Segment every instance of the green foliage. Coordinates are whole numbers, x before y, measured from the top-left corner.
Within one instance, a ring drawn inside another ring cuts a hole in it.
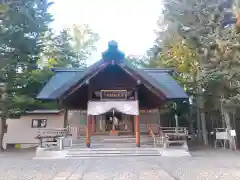
[[[92,31],[87,25],[72,25],[74,26],[68,29],[64,29],[58,34],[54,34],[53,32],[49,31],[49,32],[45,34],[44,40],[45,42],[45,46],[43,54],[42,61],[47,61],[47,65],[50,67],[72,67],[77,68],[86,66],[86,61],[87,59],[95,49],[95,44],[99,38],[97,34]]]
[[[0,147],[2,150],[2,144],[4,128],[7,118],[23,115],[27,110],[42,109],[53,109],[58,108],[57,102],[43,102],[35,99],[36,96],[41,90],[47,82],[54,74],[51,70],[51,67],[80,67],[85,66],[86,60],[94,49],[95,47],[95,43],[98,39],[98,35],[91,30],[88,26],[73,26],[73,33],[68,29],[63,30],[58,34],[54,34],[49,25],[52,21],[52,17],[48,12],[48,7],[53,4],[47,0],[19,0],[17,1],[9,1],[6,3],[0,5],[0,90],[0,121],[1,125],[0,132]],[[38,68],[38,63],[41,63],[41,69]]]
[[[81,61],[85,62],[87,58],[91,55],[93,51],[96,51],[96,47],[95,44],[99,39],[99,37],[97,33],[93,32],[89,26],[84,24],[85,25],[78,25],[74,24],[71,28],[70,30],[70,34],[72,38],[72,44],[74,51],[76,54],[79,61]],[[85,64],[83,63],[82,63],[83,65]]]
[[[71,36],[69,34],[68,30],[63,30],[58,34],[60,35],[56,35],[50,31],[45,39],[47,46],[45,46],[44,53],[44,58],[47,59],[49,67],[66,67],[70,66],[73,67],[77,67],[81,66],[83,62],[77,58],[77,54],[75,53],[73,48],[71,44],[71,40],[72,40]]]
[[[148,62],[147,58],[143,56],[138,56],[130,55],[126,57],[126,60],[132,65],[139,68],[144,67],[146,67]]]
[[[179,74],[179,81],[192,92],[195,93],[200,83],[206,91],[204,92],[213,96],[220,96],[227,102],[235,100],[239,95],[239,76],[240,72],[239,59],[239,44],[238,23],[239,11],[237,6],[233,7],[232,1],[204,0],[188,0],[184,1],[178,0],[169,0],[164,3],[164,9],[163,18],[160,18],[158,22],[160,29],[157,33],[158,36],[154,50],[158,50],[157,54],[158,56],[151,60],[149,65],[152,66],[172,67],[178,70]],[[234,25],[236,18],[237,20],[236,25]],[[199,77],[197,72],[199,72]]]
[[[174,76],[188,92],[192,93],[196,92],[196,84],[197,86],[196,80],[197,72],[199,64],[198,63],[198,55],[192,47],[185,43],[179,35],[173,34],[172,35],[167,37],[164,41],[166,44],[161,50],[160,56],[150,61],[150,66],[154,67],[158,67],[173,68],[178,72],[178,76]]]
[[[11,1],[7,4],[5,10],[1,12],[4,17],[1,22],[0,31],[0,59],[5,61],[0,65],[0,82],[4,84],[4,98],[2,101],[0,108],[4,117],[8,117],[17,112],[23,111],[21,106],[25,100],[30,103],[33,102],[26,100],[27,98],[22,98],[22,90],[27,86],[28,80],[31,75],[32,70],[36,69],[36,63],[42,50],[43,44],[41,38],[44,32],[48,30],[48,25],[52,20],[51,15],[46,12],[50,4],[45,0],[41,1],[37,0],[23,0],[18,3]],[[24,95],[28,97],[28,94]]]

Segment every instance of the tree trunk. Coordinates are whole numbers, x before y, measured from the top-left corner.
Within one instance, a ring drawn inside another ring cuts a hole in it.
[[[5,132],[6,122],[6,118],[5,117],[1,117],[0,122],[0,150],[3,151],[4,150],[3,145],[3,140]]]
[[[194,126],[193,115],[193,111],[191,106],[190,109],[190,114],[187,119],[188,119],[189,127],[189,131],[188,132],[192,135],[194,135]],[[195,138],[194,136],[193,138]]]
[[[199,102],[199,97],[197,97],[197,128],[198,132],[197,137],[199,141],[202,141],[203,140],[202,136],[201,123],[200,113]]]
[[[197,122],[199,127],[198,128],[202,127],[202,131],[201,131],[199,136],[201,137],[201,135],[202,135],[204,143],[204,145],[208,145],[208,139],[206,127],[206,122],[204,108],[204,100],[202,87],[201,78],[201,69],[198,69],[197,75],[198,87],[198,94],[197,101],[198,113],[198,117],[199,118],[199,113],[200,115],[200,122],[199,119],[198,120],[198,122]]]
[[[226,125],[229,139],[229,143],[230,149],[235,150],[236,150],[236,144],[235,139],[232,135],[231,137],[230,131],[232,130],[231,120],[230,118],[229,111],[228,113],[225,109],[224,112],[224,118]]]
[[[208,145],[208,135],[206,127],[206,122],[204,109],[205,108],[201,107],[201,112],[200,113],[201,117],[202,131],[203,135],[204,145]]]

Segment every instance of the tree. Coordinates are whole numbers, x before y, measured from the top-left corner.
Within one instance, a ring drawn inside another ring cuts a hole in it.
[[[43,61],[45,60],[46,61],[48,65],[56,67],[72,67],[77,68],[86,66],[86,61],[87,59],[95,49],[95,43],[97,42],[98,38],[98,34],[97,34],[90,29],[89,26],[85,25],[73,25],[73,27],[66,29],[61,30],[59,34],[55,34],[51,31],[48,32],[45,36],[45,46],[46,44],[43,54]]]
[[[208,59],[209,65],[206,69],[206,75],[205,79],[208,83],[207,90],[214,93],[220,97],[218,103],[218,108],[221,109],[224,121],[227,129],[230,134],[232,127],[230,116],[230,112],[232,108],[235,109],[240,103],[240,42],[240,33],[239,29],[240,25],[237,20],[235,26],[229,26],[226,28],[221,29],[221,31],[216,31],[216,44],[213,49],[209,58]],[[230,139],[230,145],[231,149],[236,149],[235,139],[229,134]],[[238,19],[238,13],[239,11],[237,6],[233,9],[237,10],[236,19]],[[223,15],[219,17],[218,21],[224,19]],[[234,11],[232,11],[231,14],[233,17],[234,20]],[[214,84],[213,86],[212,81]]]
[[[227,90],[228,99],[234,98],[238,91],[236,87],[238,77],[235,75],[240,73],[238,72],[229,72],[233,68],[233,64],[238,67],[235,62],[239,62],[237,52],[238,54],[238,49],[232,47],[236,47],[236,43],[239,39],[237,34],[238,30],[238,26],[234,29],[229,27],[235,23],[239,16],[234,16],[233,9],[232,10],[233,1],[202,0],[170,1],[165,2],[164,18],[165,28],[159,33],[165,37],[170,34],[172,36],[174,31],[180,38],[179,42],[168,37],[163,40],[158,41],[158,47],[161,47],[162,54],[160,59],[162,64],[166,66],[175,65],[181,73],[182,65],[187,68],[183,71],[183,75],[189,75],[189,70],[193,69],[186,65],[194,65],[194,73],[190,75],[195,78],[198,84],[197,89],[197,100],[201,116],[203,135],[205,144],[207,144],[207,136],[205,128],[205,114],[203,110],[206,99],[202,98],[206,92],[213,95],[218,93],[222,98],[225,90],[233,86],[228,84],[235,84],[235,88],[230,88],[232,93]],[[168,39],[175,43],[173,45],[169,44],[169,41],[165,41]],[[187,79],[182,79],[185,84],[188,77]],[[230,52],[233,57],[229,57],[229,52]],[[179,65],[179,59],[183,61]],[[209,87],[219,87],[214,89]],[[201,90],[203,89],[207,90],[204,92]],[[224,78],[228,78],[227,82]]]
[[[18,1],[8,1],[8,3],[4,5],[6,7],[1,15],[2,17],[0,27],[0,59],[4,59],[6,63],[2,64],[0,68],[0,81],[3,85],[1,96],[0,113],[1,111],[0,134],[0,147],[3,151],[2,143],[6,124],[6,119],[22,112],[21,106],[19,106],[19,102],[25,101],[19,93],[27,84],[26,80],[27,80],[32,70],[36,69],[36,64],[43,46],[41,38],[48,29],[48,23],[52,21],[50,14],[48,14],[47,9],[53,3],[48,3],[47,0],[20,0]]]
[[[147,58],[143,56],[130,55],[129,54],[126,58],[127,61],[134,66],[139,68],[144,67],[146,67],[148,62],[148,59]]]
[[[60,31],[59,35],[54,34],[52,31],[49,31],[45,38],[46,45],[44,49],[43,56],[44,59],[47,60],[47,64],[51,66],[58,67],[78,67],[82,66],[82,64],[81,60],[79,60],[76,53],[75,53],[73,48],[71,44],[72,37],[69,34],[68,30],[67,29],[63,29],[65,30]]]
[[[58,107],[57,102],[44,102],[36,99],[36,97],[41,90],[46,84],[54,74],[54,73],[51,69],[47,67],[43,67],[43,68],[31,71],[29,75],[26,83],[25,86],[18,91],[18,95],[14,100],[16,103],[17,108],[19,108],[24,114],[27,110],[28,111],[39,109],[58,109]]]
[[[78,61],[86,65],[85,61],[92,53],[92,52],[96,50],[96,48],[95,44],[99,39],[99,38],[98,34],[93,31],[89,26],[85,24],[81,25],[77,25],[75,24],[71,27],[70,32],[72,39],[72,45],[75,53],[76,53]]]

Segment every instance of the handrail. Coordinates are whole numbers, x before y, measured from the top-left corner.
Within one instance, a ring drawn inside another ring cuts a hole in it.
[[[62,135],[66,134],[67,130],[66,128],[57,128],[45,129],[39,128],[37,131],[37,136],[55,136],[57,135],[64,136]]]
[[[148,126],[149,132],[152,137],[154,141],[154,147],[156,147],[156,137],[151,127],[152,126]]]
[[[150,126],[152,130],[155,134],[159,134],[159,131],[161,126],[158,124],[147,124],[148,130]]]
[[[172,133],[183,134],[188,135],[188,131],[186,127],[160,127],[160,131],[161,131],[165,133]]]

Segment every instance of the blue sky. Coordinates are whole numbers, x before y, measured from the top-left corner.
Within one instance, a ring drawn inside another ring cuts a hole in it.
[[[158,17],[161,13],[161,0],[54,0],[55,4],[51,7],[50,11],[54,16],[55,20],[52,26],[58,30],[65,27],[69,27],[73,24],[89,24],[92,29],[99,34],[100,38],[99,42],[97,44],[97,52],[93,54],[92,58],[97,60],[100,58],[100,54],[107,48],[107,42],[111,40],[117,40],[119,44],[120,49],[124,51],[126,54],[143,55],[148,48],[152,46],[155,36],[154,31],[157,27],[156,25]]]

